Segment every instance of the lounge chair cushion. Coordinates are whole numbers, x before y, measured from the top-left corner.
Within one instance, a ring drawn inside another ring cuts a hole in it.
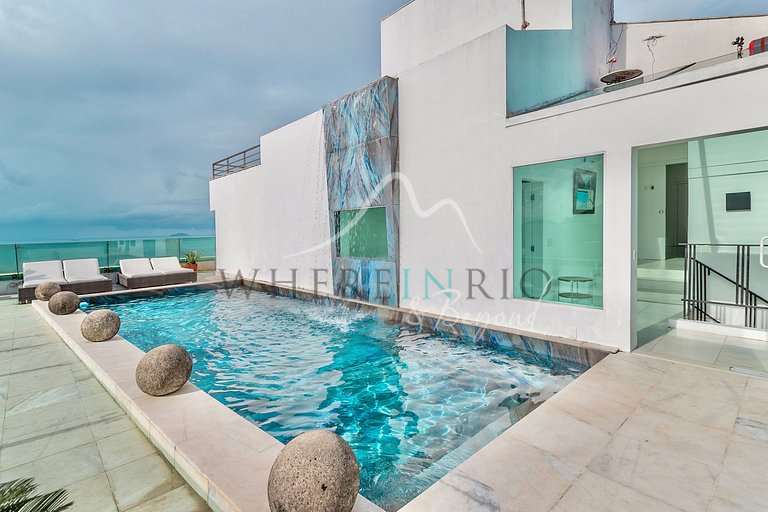
[[[31,287],[45,281],[51,281],[60,284],[66,284],[63,274],[61,260],[48,260],[50,261],[27,262],[23,263],[23,287]]]
[[[73,278],[91,277],[95,280],[99,280],[99,277],[103,277],[99,268],[99,261],[95,258],[87,258],[80,260],[64,260],[64,278],[68,281]]]
[[[25,280],[22,285],[22,288],[33,288],[40,284],[44,282],[52,282],[56,283],[60,285],[65,285],[69,283],[64,279],[52,279],[44,278],[42,279],[37,279]]]
[[[163,273],[153,269],[148,258],[137,258],[131,259],[120,260],[119,264],[122,274],[127,277],[146,277],[158,275],[163,275]]]
[[[109,281],[108,277],[101,275],[95,276],[91,275],[89,276],[67,276],[66,282],[70,284],[91,283],[99,282],[104,281]]]
[[[181,267],[178,258],[174,257],[162,257],[158,258],[151,258],[151,263],[153,268],[162,272],[165,274],[177,274],[194,272],[194,270]]]

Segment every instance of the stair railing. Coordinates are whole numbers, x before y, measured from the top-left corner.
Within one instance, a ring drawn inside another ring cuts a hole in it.
[[[684,318],[693,320],[704,321],[710,320],[718,323],[722,323],[721,319],[716,318],[707,310],[709,305],[744,308],[744,326],[754,328],[757,324],[758,312],[762,310],[768,314],[768,300],[753,291],[750,286],[751,268],[750,260],[752,244],[691,244],[685,243],[684,282],[683,300]],[[735,279],[730,277],[699,260],[698,255],[701,246],[710,247],[731,247],[736,249]],[[731,284],[735,287],[735,302],[708,299],[708,289],[709,279],[713,274]],[[768,237],[761,239],[760,250],[760,265],[764,266],[765,247]]]

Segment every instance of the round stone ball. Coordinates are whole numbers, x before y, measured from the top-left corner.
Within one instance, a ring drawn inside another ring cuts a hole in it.
[[[154,396],[163,396],[173,393],[181,388],[187,381],[191,374],[193,362],[191,357],[185,349],[177,345],[168,344],[157,347],[146,353],[137,366],[135,376],[138,387],[145,393]]]
[[[279,454],[271,469],[268,482],[268,499],[271,512],[350,512],[355,504],[360,484],[360,475],[357,460],[350,446],[339,436],[328,430],[313,430],[301,434],[288,443]]]
[[[81,332],[84,338],[92,342],[101,342],[106,341],[112,338],[118,333],[121,323],[119,316],[114,311],[103,309],[105,310],[97,310],[87,314],[81,325]]]
[[[50,298],[48,303],[49,311],[57,315],[68,315],[78,310],[80,302],[78,295],[70,291],[60,291]]]
[[[49,301],[52,296],[61,291],[60,285],[54,282],[46,281],[39,284],[35,289],[34,293],[37,300],[45,301]]]

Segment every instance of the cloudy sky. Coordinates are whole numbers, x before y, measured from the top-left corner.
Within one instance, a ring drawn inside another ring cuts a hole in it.
[[[195,0],[103,0],[0,0],[0,243],[68,239],[160,236],[174,233],[213,234],[213,216],[208,210],[208,183],[211,162],[258,142],[258,136],[315,110],[325,103],[379,77],[379,20],[406,0],[229,0],[222,2]],[[765,0],[616,0],[616,19],[623,20],[731,15],[768,11]]]

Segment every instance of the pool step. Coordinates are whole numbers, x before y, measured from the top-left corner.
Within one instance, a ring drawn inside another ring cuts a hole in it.
[[[480,430],[474,435],[466,440],[459,446],[437,459],[429,467],[413,477],[419,479],[427,479],[435,481],[441,477],[442,468],[446,465],[453,467],[457,466],[500,435],[515,423],[534,410],[539,404],[535,404],[532,399],[527,399],[521,404],[504,412],[495,420]],[[499,406],[505,406],[504,402],[515,399],[511,396],[499,402]],[[446,464],[436,464],[439,460]]]

